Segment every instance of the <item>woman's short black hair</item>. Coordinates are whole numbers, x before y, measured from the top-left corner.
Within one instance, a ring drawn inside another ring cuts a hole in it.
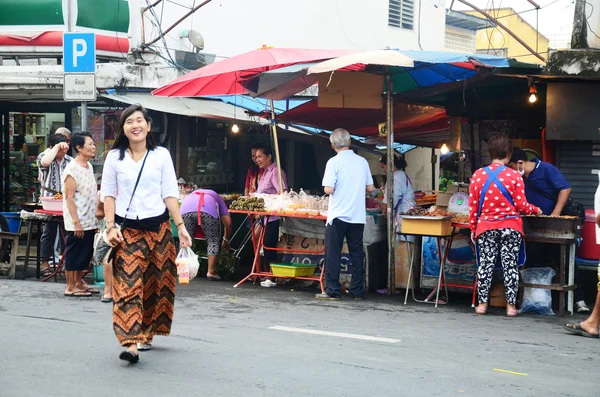
[[[93,140],[93,139],[92,135],[88,132],[79,132],[81,133],[76,133],[71,136],[71,146],[73,149],[75,153],[79,153],[79,151],[78,147],[82,147],[81,148],[85,145],[86,137],[88,137]]]
[[[396,169],[404,171],[407,167],[407,163],[403,155],[395,153],[394,152],[393,163],[394,161],[394,166]],[[386,163],[387,165],[387,157],[388,156],[384,155],[380,158],[380,163],[385,165]]]
[[[68,140],[67,136],[66,136],[63,134],[55,134],[57,133],[53,134],[49,137],[48,142],[49,147],[52,147],[62,142],[67,142]]]
[[[265,156],[271,156],[273,161],[274,161],[273,155],[271,147],[264,145],[265,146],[258,147],[256,151],[261,150]]]
[[[526,152],[522,149],[518,147],[514,147],[513,150],[511,158],[509,162],[512,163],[516,163],[520,161],[529,161],[529,159]]]
[[[507,158],[512,156],[513,149],[513,145],[511,139],[507,136],[503,134],[498,134],[491,137],[488,142],[488,153],[492,160],[498,160]]]
[[[136,112],[141,112],[144,118],[149,125],[153,122],[147,110],[141,104],[134,104],[125,109],[121,114],[118,126],[116,139],[113,145],[112,150],[117,149],[120,153],[119,160],[123,160],[126,151],[129,147],[129,141],[124,132],[124,125],[127,119]],[[157,147],[157,144],[150,130],[149,129],[146,139],[146,147],[148,150],[152,150]]]

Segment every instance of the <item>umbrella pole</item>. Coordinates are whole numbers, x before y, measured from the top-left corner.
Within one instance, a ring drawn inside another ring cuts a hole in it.
[[[274,142],[276,162],[277,166],[280,194],[284,193],[283,192],[282,176],[280,156],[279,149],[278,141],[277,128],[275,122],[274,103],[272,99],[270,100],[271,112],[271,120],[272,130]]]
[[[387,107],[387,127],[387,194],[387,222],[388,244],[388,295],[395,294],[395,250],[394,203],[394,164],[393,145],[394,141],[393,122],[393,95],[391,77],[388,73],[386,77]]]

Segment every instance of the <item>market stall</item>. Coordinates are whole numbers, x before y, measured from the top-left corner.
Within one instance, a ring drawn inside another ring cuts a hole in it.
[[[414,292],[414,279],[415,249],[414,244],[408,244],[406,251],[409,265],[405,305],[411,289],[414,301],[425,303],[444,304],[448,302],[448,289],[464,289],[473,291],[473,306],[475,302],[475,290],[477,281],[476,270],[477,265],[472,244],[468,247],[465,261],[464,246],[458,238],[464,231],[469,234],[469,226],[464,214],[453,212],[451,208],[430,210],[416,208],[402,216],[402,234],[406,236],[417,236],[423,240],[420,259],[415,263],[419,271],[421,288],[432,288],[432,291],[425,300],[416,300]],[[546,216],[522,216],[526,243],[560,244],[561,252],[557,274],[559,281],[548,285],[526,283],[520,282],[519,288],[532,288],[559,291],[558,316],[565,316],[565,293],[568,299],[567,310],[573,314],[573,302],[575,259],[575,248],[581,232],[581,223],[578,218],[569,216],[552,217]],[[473,269],[472,273],[457,272],[453,269],[462,265]],[[463,252],[462,261],[451,257],[450,253],[455,250]],[[427,269],[431,261],[437,262],[434,269]],[[434,283],[428,282],[427,278],[436,278]],[[440,291],[444,291],[444,300],[440,299]],[[425,243],[425,239],[434,241],[431,245]],[[527,268],[536,265],[527,263]]]
[[[305,270],[314,273],[316,268],[318,276],[312,274],[303,280],[322,282],[320,274],[324,265],[325,233],[325,222],[327,218],[328,197],[310,196],[301,191],[299,194],[292,191],[281,195],[256,195],[252,198],[241,197],[230,205],[230,212],[234,214],[244,214],[249,216],[255,224],[259,218],[268,218],[276,216],[283,219],[281,230],[282,235],[276,247],[265,247],[260,235],[254,238],[255,256],[251,273],[237,285],[241,284],[250,278],[258,276],[265,277],[277,277],[288,278],[289,272],[282,275],[278,271],[284,266],[291,264],[298,264],[312,266],[312,270]],[[372,277],[380,276],[387,272],[375,268],[378,263],[385,263],[380,260],[381,243],[386,244],[386,228],[385,215],[372,211],[367,212],[367,219],[363,236],[363,241],[365,253],[365,262],[366,272],[367,288]],[[262,249],[272,250],[279,253],[283,264],[274,272],[267,275],[258,269],[258,254]],[[347,248],[344,244],[342,251],[342,268],[341,281],[343,285],[349,284],[352,265],[349,257]]]

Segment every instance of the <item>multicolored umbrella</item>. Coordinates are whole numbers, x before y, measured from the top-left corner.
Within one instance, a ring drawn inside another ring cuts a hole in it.
[[[464,80],[474,76],[479,68],[489,69],[514,67],[539,68],[538,65],[523,63],[512,59],[480,54],[474,54],[428,51],[383,50],[378,53],[395,53],[413,61],[413,66],[401,66],[379,62],[374,63],[355,61],[362,54],[369,54],[375,52],[356,53],[329,60],[295,65],[266,72],[252,78],[248,78],[242,83],[252,95],[276,100],[290,97],[308,88],[317,82],[321,73],[353,71],[390,75],[394,93],[408,92],[415,89]],[[382,86],[382,93],[386,90]]]
[[[153,91],[152,95],[161,96],[190,97],[243,94],[247,91],[239,84],[241,80],[253,77],[264,72],[296,64],[324,60],[352,53],[351,51],[337,50],[278,48],[263,46],[262,48],[225,59],[206,66],[185,75]]]

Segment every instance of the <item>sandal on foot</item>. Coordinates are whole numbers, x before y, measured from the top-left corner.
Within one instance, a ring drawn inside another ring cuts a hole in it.
[[[153,348],[152,347],[151,343],[137,343],[138,352],[139,351],[149,351]]]
[[[510,309],[512,310],[507,309],[506,312],[506,316],[509,317],[517,317],[518,315],[518,310],[516,309]]]
[[[53,273],[53,271],[49,268],[48,268],[41,270],[41,274],[40,272],[41,277],[48,277],[52,275]]]
[[[111,297],[107,297],[103,296],[102,295],[101,302],[106,303],[111,303],[113,302],[113,298]]]
[[[81,291],[74,291],[69,293],[67,292],[64,293],[64,296],[71,297],[90,297],[93,295],[89,292],[87,291],[83,291],[79,290]]]
[[[586,331],[581,327],[581,323],[577,323],[575,324],[566,324],[562,327],[566,330],[574,334],[586,337],[593,338],[600,338],[599,334],[593,334]]]
[[[212,275],[208,273],[207,272],[207,276],[206,276],[208,281],[217,281],[221,280],[221,277],[217,275]]]
[[[139,360],[139,354],[135,354],[128,350],[124,350],[126,351],[121,352],[119,356],[121,360],[127,361],[132,364],[137,363]]]
[[[487,313],[487,308],[483,309],[478,306],[476,307],[475,308],[475,314],[480,315],[486,315]]]

